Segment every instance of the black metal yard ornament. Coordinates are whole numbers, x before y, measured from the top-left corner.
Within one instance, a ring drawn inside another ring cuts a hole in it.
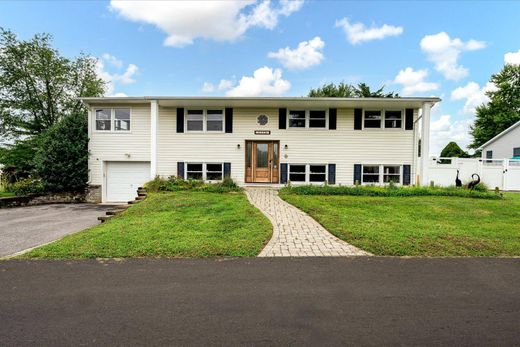
[[[471,176],[473,180],[468,184],[468,189],[473,190],[480,182],[480,176],[476,173]],[[475,175],[477,178],[476,180],[474,177]]]

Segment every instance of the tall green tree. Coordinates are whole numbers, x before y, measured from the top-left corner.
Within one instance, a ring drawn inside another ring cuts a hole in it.
[[[85,111],[84,107],[77,97],[85,97],[100,96],[104,94],[105,84],[96,74],[96,60],[83,54],[74,59],[65,58],[55,49],[51,46],[52,38],[49,34],[39,34],[26,41],[18,39],[11,31],[0,28],[0,136],[16,138],[39,135],[68,115],[81,113]]]
[[[399,97],[398,93],[392,92],[384,92],[384,86],[379,89],[373,92],[366,83],[360,83],[356,86],[342,82],[337,85],[333,83],[325,84],[320,87],[315,89],[311,89],[308,95],[310,97],[373,97],[390,98]]]
[[[88,142],[87,119],[85,113],[81,113],[68,115],[41,135],[39,140],[40,144],[34,157],[35,171],[42,180],[44,185],[45,190],[57,192],[62,191],[81,191],[86,185],[88,178]]]
[[[474,124],[471,128],[471,133],[473,140],[469,147],[476,149],[489,140],[520,120],[520,65],[515,65],[507,64],[499,73],[492,75],[490,80],[498,89],[487,92],[490,102],[486,105],[478,106],[476,112],[476,119]]]
[[[462,149],[460,147],[457,143],[452,141],[447,144],[441,152],[440,156],[443,157],[450,158],[454,157],[463,158],[469,158],[469,154]]]

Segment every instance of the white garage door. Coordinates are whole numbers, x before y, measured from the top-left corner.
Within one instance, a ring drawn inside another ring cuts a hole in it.
[[[106,162],[106,202],[126,202],[134,199],[137,195],[137,189],[145,183],[150,180],[150,162]]]

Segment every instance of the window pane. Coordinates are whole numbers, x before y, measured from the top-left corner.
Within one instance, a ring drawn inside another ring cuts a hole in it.
[[[223,111],[221,110],[207,110],[207,114],[210,115],[222,115],[223,113]]]
[[[289,180],[292,182],[305,182],[305,174],[295,173],[291,173],[289,176]]]
[[[492,159],[493,157],[493,151],[487,151],[486,154],[486,158],[488,159]]]
[[[365,111],[365,116],[364,127],[367,128],[380,128],[381,126],[381,111]]]
[[[202,164],[192,164],[188,163],[187,166],[187,171],[197,171],[202,172]]]
[[[325,128],[326,126],[326,120],[324,119],[320,120],[316,119],[310,119],[309,122],[309,127],[312,128]]]
[[[520,147],[516,148],[514,148],[513,151],[513,156],[516,157],[520,157]]]
[[[310,119],[325,119],[326,117],[326,111],[319,111],[311,110],[309,113]]]
[[[203,110],[188,110],[187,113],[189,115],[201,115],[203,114]]]
[[[190,179],[198,180],[202,180],[202,172],[187,172],[187,178]]]
[[[379,174],[379,166],[363,166],[363,173],[372,174]]]
[[[115,109],[115,113],[114,128],[117,131],[129,131],[130,129],[130,109]]]
[[[310,173],[324,173],[326,172],[326,168],[325,165],[310,165]]]
[[[111,130],[111,109],[99,109],[95,111],[96,115],[96,130],[107,131]]]
[[[246,164],[247,169],[248,168],[251,168],[252,148],[252,143],[248,141],[247,146]]]
[[[289,111],[289,127],[305,127],[305,111]]]
[[[221,172],[222,170],[222,164],[207,164],[206,169],[208,171],[216,172],[215,171]]]
[[[398,166],[384,166],[384,170],[383,171],[385,175],[388,174],[395,174],[399,175],[400,171],[400,167]]]
[[[290,165],[290,172],[293,173],[305,173],[306,170],[305,165]]]
[[[278,168],[278,153],[279,149],[278,147],[278,143],[273,143],[273,168],[276,169]]]
[[[324,174],[310,174],[309,180],[311,181],[309,182],[325,182],[326,180],[326,175]]]
[[[363,176],[363,182],[366,183],[379,183],[379,175],[365,174]]]
[[[222,173],[220,172],[207,172],[206,177],[207,180],[222,180]]]
[[[256,145],[256,167],[259,168],[264,168],[268,167],[268,144],[260,143]]]
[[[385,111],[385,128],[401,128],[402,126],[402,112],[400,111]]]

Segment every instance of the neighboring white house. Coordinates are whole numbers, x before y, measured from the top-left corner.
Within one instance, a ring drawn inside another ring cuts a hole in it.
[[[255,184],[322,183],[352,185],[357,181],[363,184],[381,184],[392,181],[405,185],[428,182],[427,171],[429,147],[430,108],[441,99],[433,98],[326,98],[286,97],[107,97],[82,99],[89,109],[89,180],[91,200],[109,202],[127,201],[132,199],[138,186],[158,175],[218,181],[228,176],[241,185]],[[421,156],[417,153],[421,137]]]
[[[482,150],[482,159],[512,159],[510,158],[520,159],[520,121],[519,121],[490,140],[480,147],[479,150]]]

